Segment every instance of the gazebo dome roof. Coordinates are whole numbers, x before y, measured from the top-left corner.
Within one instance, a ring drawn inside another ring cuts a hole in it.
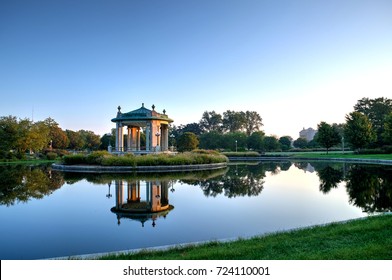
[[[173,120],[169,118],[166,114],[165,109],[162,114],[155,111],[155,107],[153,104],[152,109],[154,110],[150,110],[144,107],[144,103],[141,105],[143,106],[138,109],[131,111],[127,113],[123,113],[121,112],[121,108],[119,105],[118,110],[117,117],[111,120],[113,122],[118,122],[125,121],[123,122],[142,121],[159,120],[168,122],[169,123],[173,122]]]

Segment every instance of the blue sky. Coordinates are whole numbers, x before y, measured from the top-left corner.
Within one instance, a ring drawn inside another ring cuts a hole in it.
[[[265,134],[290,135],[295,138],[303,127],[316,127],[319,122],[344,122],[345,114],[351,112],[357,100],[363,97],[392,97],[392,0],[348,1],[198,0],[57,0],[0,0],[0,116],[13,115],[23,118],[31,118],[34,110],[34,120],[42,120],[49,116],[55,119],[63,129],[88,129],[100,134],[109,132],[113,125],[110,121],[116,114],[118,104],[126,112],[140,107],[143,102],[148,107],[155,103],[157,111],[165,109],[176,125],[198,122],[205,110],[221,113],[227,110],[257,111],[263,119]]]

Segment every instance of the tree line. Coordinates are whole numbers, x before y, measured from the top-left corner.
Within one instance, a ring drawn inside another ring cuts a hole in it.
[[[346,123],[340,126],[341,130],[337,125],[331,125],[325,122],[321,122],[318,125],[318,132],[315,137],[316,142],[327,149],[336,146],[337,144],[346,142],[351,148],[358,152],[365,148],[374,150],[371,152],[388,153],[392,153],[392,99],[382,97],[373,99],[365,98],[360,99],[354,107],[354,111],[345,116]]]
[[[34,122],[28,119],[19,119],[14,116],[4,116],[0,118],[0,158],[7,159],[17,158],[21,159],[25,157],[26,152],[35,153],[39,153],[65,149],[78,150],[86,149],[93,150],[99,149],[101,141],[100,136],[91,131],[83,130],[76,131],[68,130],[62,130],[57,122],[53,119],[49,117],[42,121]]]
[[[342,124],[329,124],[323,121],[318,124],[317,131],[314,140],[309,142],[305,139],[301,138],[294,140],[289,136],[266,136],[262,129],[263,124],[261,116],[256,111],[236,111],[228,110],[222,114],[212,111],[205,111],[199,122],[170,127],[169,145],[176,147],[180,151],[192,150],[196,148],[220,150],[240,151],[251,150],[264,152],[273,151],[287,151],[293,148],[306,149],[324,148],[328,151],[334,147],[348,147],[358,151],[367,148],[377,152],[392,152],[392,100],[383,97],[373,99],[361,98],[354,106],[354,111],[346,115],[346,122]],[[37,153],[46,152],[54,150],[106,150],[109,145],[114,145],[115,139],[115,130],[101,137],[93,132],[86,130],[73,131],[61,129],[58,123],[53,118],[48,118],[43,121],[33,122],[28,119],[19,119],[14,116],[0,117],[0,159],[21,158],[25,157],[26,152]],[[145,136],[142,132],[141,139],[141,146],[145,145]]]
[[[385,153],[392,152],[392,100],[383,97],[373,99],[361,98],[354,106],[354,111],[345,116],[346,122],[341,124],[332,124],[322,121],[317,126],[317,132],[313,140],[309,142],[303,138],[293,139],[289,136],[266,136],[262,129],[262,119],[257,112],[237,112],[228,110],[221,115],[213,111],[205,111],[199,123],[192,123],[172,128],[172,134],[171,145],[177,145],[180,151],[193,149],[198,147],[205,149],[218,149],[236,151],[250,150],[265,151],[287,151],[293,148],[306,149],[324,148],[328,151],[332,148],[349,148],[359,151],[365,148],[371,149],[375,152]]]
[[[255,150],[262,151],[285,150],[290,149],[292,140],[291,136],[285,136],[278,138],[275,136],[266,136],[262,129],[263,124],[261,116],[256,111],[236,111],[228,110],[221,114],[214,111],[205,111],[202,116],[199,122],[192,123],[185,125],[173,126],[170,133],[173,137],[170,140],[170,144],[177,147],[179,151],[191,150],[196,148],[209,149],[215,149],[236,151]]]

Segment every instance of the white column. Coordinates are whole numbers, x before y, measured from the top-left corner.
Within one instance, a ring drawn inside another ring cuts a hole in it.
[[[137,150],[140,151],[141,149],[140,133],[140,128],[141,127],[137,128]]]
[[[124,139],[123,130],[123,126],[120,122],[119,127],[119,150],[120,152],[124,151]]]
[[[146,151],[150,151],[150,128],[149,124],[147,124],[146,129]]]
[[[162,149],[163,151],[167,151],[168,149],[168,127],[167,125],[163,125],[162,128]]]
[[[116,152],[119,151],[119,145],[120,147],[119,142],[119,123],[116,123],[116,129],[115,138],[116,136],[115,143],[115,150]]]
[[[128,126],[128,131],[127,138],[128,136],[127,141],[127,151],[131,151],[131,128],[132,127]]]

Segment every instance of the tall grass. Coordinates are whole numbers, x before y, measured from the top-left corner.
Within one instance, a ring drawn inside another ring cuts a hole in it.
[[[220,163],[229,162],[226,156],[214,152],[198,150],[194,152],[188,152],[176,154],[160,154],[138,155],[128,154],[119,156],[110,154],[110,153],[101,151],[92,153],[88,155],[71,155],[63,157],[63,164],[70,165],[81,165],[85,164],[90,165],[115,166],[142,166],[175,165],[184,165],[207,164]]]

